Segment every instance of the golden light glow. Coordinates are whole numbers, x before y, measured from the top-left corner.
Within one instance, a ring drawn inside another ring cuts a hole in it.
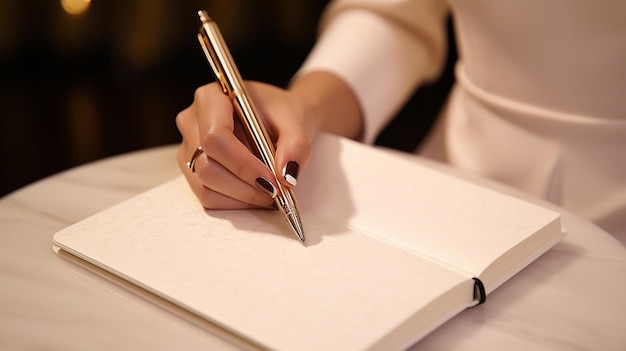
[[[78,15],[85,12],[89,7],[91,2],[91,0],[61,0],[60,2],[63,9],[68,13],[74,15]]]

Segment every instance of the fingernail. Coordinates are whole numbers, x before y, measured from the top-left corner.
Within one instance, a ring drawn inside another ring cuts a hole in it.
[[[297,162],[293,161],[289,161],[285,166],[283,169],[283,176],[287,182],[293,186],[297,186],[297,180],[299,169],[299,165]]]
[[[256,187],[265,193],[272,198],[276,197],[277,193],[276,189],[272,183],[265,178],[263,177],[258,177],[255,181]]]

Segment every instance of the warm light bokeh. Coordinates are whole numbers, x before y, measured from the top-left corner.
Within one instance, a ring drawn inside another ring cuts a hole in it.
[[[68,13],[74,15],[78,15],[84,12],[89,8],[91,1],[92,0],[61,0],[60,2],[63,9]]]
[[[213,78],[196,36],[199,25],[196,12],[202,7],[217,19],[242,73],[246,78],[286,86],[314,40],[317,21],[326,0],[274,0],[256,1],[184,0],[131,0],[117,1],[73,0],[32,1],[16,0],[0,0],[0,197],[42,178],[84,163],[130,151],[167,144],[180,143],[180,134],[174,122],[175,115],[192,103],[195,88],[210,82]],[[37,4],[35,21],[33,17],[33,3]]]

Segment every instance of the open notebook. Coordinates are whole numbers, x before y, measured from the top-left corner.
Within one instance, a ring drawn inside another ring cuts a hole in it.
[[[277,212],[264,210],[230,211],[205,211],[192,194],[182,176],[63,229],[54,236],[54,248],[64,256],[83,260],[139,287],[141,291],[180,307],[214,326],[245,340],[249,345],[276,350],[390,350],[406,348],[464,309],[474,305],[483,286],[487,295],[558,242],[563,236],[558,213],[435,171],[394,154],[330,135],[321,135],[315,144],[313,160],[300,179],[296,190],[308,245],[303,246]]]

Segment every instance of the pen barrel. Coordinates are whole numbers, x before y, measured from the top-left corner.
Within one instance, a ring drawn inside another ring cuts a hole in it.
[[[261,120],[257,109],[246,93],[241,93],[231,98],[235,110],[246,131],[248,138],[248,142],[252,148],[257,157],[271,169],[273,173],[276,173],[274,167],[274,161],[275,149],[273,145],[269,140],[271,140],[268,133]]]
[[[280,210],[289,222],[301,241],[304,242],[304,237],[295,195],[292,189],[283,186],[278,178],[278,173],[275,168],[275,148],[265,127],[260,114],[250,97],[244,85],[243,80],[217,25],[204,11],[198,12],[202,23],[198,35],[198,39],[210,64],[216,79],[220,84],[224,93],[229,97],[236,113],[240,119],[245,129],[251,151],[271,170],[275,177],[278,193],[275,200]]]
[[[217,24],[206,15],[200,29],[198,38],[204,50],[213,72],[217,81],[222,87],[223,92],[228,95],[247,133],[249,145],[253,147],[253,152],[276,174],[274,167],[274,158],[275,150],[268,133],[263,123],[259,112],[251,99],[243,83],[243,80],[221,33]]]
[[[202,23],[198,37],[204,51],[217,81],[222,87],[223,92],[233,99],[235,95],[239,95],[245,92],[245,88],[243,85],[243,80],[230,52],[221,32],[218,26],[212,19]]]

